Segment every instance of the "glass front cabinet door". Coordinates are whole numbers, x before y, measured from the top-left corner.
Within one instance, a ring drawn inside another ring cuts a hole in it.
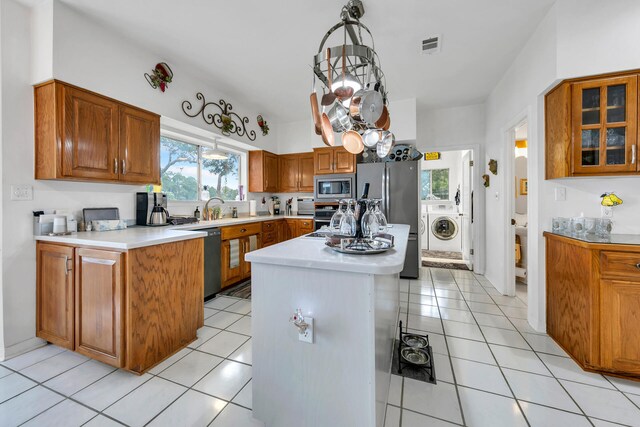
[[[637,101],[637,76],[608,78],[573,84],[572,91],[573,174],[580,175],[633,172],[637,171]]]

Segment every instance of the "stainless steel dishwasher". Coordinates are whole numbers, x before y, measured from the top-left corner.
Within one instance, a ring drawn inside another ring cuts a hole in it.
[[[216,293],[221,290],[221,233],[219,227],[199,230],[207,233],[207,237],[204,238],[204,297],[205,301],[214,297]]]

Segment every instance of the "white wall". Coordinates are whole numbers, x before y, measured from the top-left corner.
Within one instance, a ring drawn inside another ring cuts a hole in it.
[[[527,214],[528,204],[528,195],[523,195],[521,192],[520,183],[521,179],[527,179],[527,156],[519,156],[515,158],[514,168],[515,176],[515,183],[514,183],[516,190],[514,193],[515,199],[515,212],[519,214]]]
[[[195,93],[201,90],[209,101],[222,97],[233,103],[233,94],[225,94],[215,87],[223,87],[222,83],[210,82],[190,74],[184,66],[147,50],[106,30],[57,1],[46,0],[38,3],[36,13],[13,0],[2,0],[0,4],[2,55],[1,69],[2,77],[2,226],[2,322],[3,342],[0,348],[0,360],[33,347],[40,342],[35,336],[35,245],[32,234],[32,210],[68,208],[78,215],[83,207],[114,206],[120,208],[122,218],[134,218],[134,192],[141,190],[143,186],[45,181],[34,181],[33,100],[33,84],[53,77],[190,124],[211,130],[201,119],[190,119],[181,111],[181,102],[186,99],[195,100]],[[167,60],[175,74],[175,79],[165,93],[150,88],[143,76],[160,60]],[[10,187],[13,183],[33,185],[35,199],[25,202],[10,201]],[[277,127],[273,125],[270,135],[264,138],[260,131],[253,146],[276,150]],[[255,121],[257,112],[249,106],[234,105],[234,110],[251,118],[251,128],[259,130]],[[265,118],[269,120],[269,112],[261,111]]]

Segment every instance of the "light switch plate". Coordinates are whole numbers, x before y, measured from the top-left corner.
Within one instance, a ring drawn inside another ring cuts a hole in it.
[[[33,200],[33,187],[30,185],[11,185],[11,200],[16,201],[28,201]]]
[[[562,187],[555,187],[555,201],[566,201],[566,188]]]
[[[299,333],[299,341],[305,342],[308,343],[313,344],[314,332],[314,319],[310,317],[304,317],[304,321],[308,324],[308,326],[304,333]]]

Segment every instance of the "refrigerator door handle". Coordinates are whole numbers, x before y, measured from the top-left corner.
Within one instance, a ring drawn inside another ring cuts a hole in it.
[[[390,193],[389,188],[390,186],[389,171],[385,164],[384,178],[384,182],[383,191],[385,195],[386,203],[386,218],[389,220],[391,216],[390,207]]]

